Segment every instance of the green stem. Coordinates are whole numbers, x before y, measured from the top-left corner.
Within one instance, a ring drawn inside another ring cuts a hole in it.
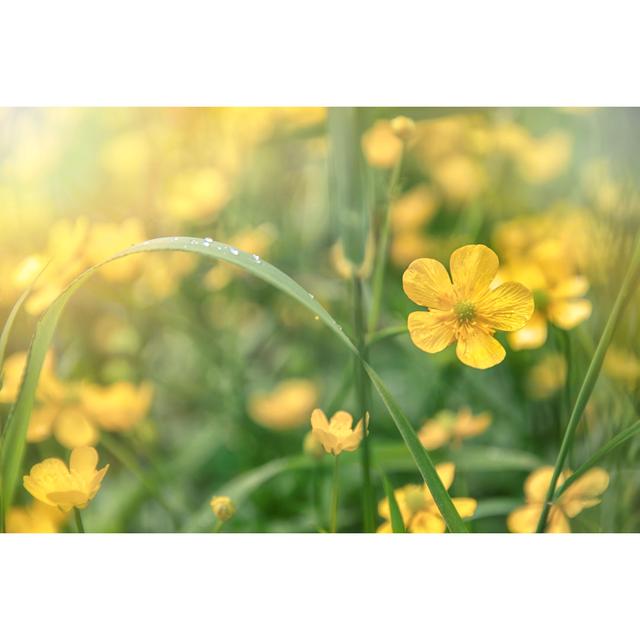
[[[78,508],[74,508],[74,512],[76,527],[77,527],[78,533],[85,533],[85,531],[80,511]]]
[[[335,455],[332,495],[331,515],[330,524],[330,533],[337,533],[337,515],[338,509],[339,487],[339,455]]]
[[[391,223],[391,212],[401,174],[404,155],[404,144],[403,149],[393,169],[391,176],[387,193],[387,206],[384,220],[378,243],[378,248],[376,252],[376,261],[372,284],[372,303],[369,318],[368,328],[370,333],[376,330],[380,315],[382,295],[387,258]]]
[[[389,338],[408,333],[408,328],[406,324],[402,325],[388,327],[372,333],[368,333],[366,339],[366,344],[368,347],[379,342]]]
[[[221,530],[224,524],[224,521],[222,520],[218,520],[218,521],[213,529],[212,533],[219,533]]]
[[[593,356],[575,402],[561,445],[536,531],[540,534],[544,530],[555,493],[558,480],[572,444],[574,435],[583,413],[599,375],[605,355],[623,311],[637,283],[638,272],[640,265],[640,236],[638,236],[632,257],[625,277]]]
[[[360,277],[355,276],[353,283],[354,307],[356,338],[356,343],[360,356],[356,358],[354,363],[359,407],[359,418],[363,418],[364,426],[364,432],[360,448],[363,489],[362,495],[363,505],[363,527],[365,532],[373,532],[375,525],[375,515],[371,476],[371,468],[369,439],[366,417],[369,411],[370,401],[370,384],[362,363],[368,359],[368,354],[365,342],[366,334],[364,319],[363,283]]]

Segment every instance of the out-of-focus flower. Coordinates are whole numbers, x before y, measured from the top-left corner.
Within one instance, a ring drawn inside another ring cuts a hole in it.
[[[230,198],[230,187],[227,180],[220,171],[213,167],[186,170],[174,176],[168,181],[164,195],[159,204],[160,209],[176,219],[186,221],[202,221],[212,219],[226,205]]]
[[[313,431],[309,431],[305,436],[303,442],[303,450],[305,454],[313,458],[318,459],[322,458],[325,453],[324,449],[320,441],[314,433]]]
[[[80,447],[72,451],[68,468],[63,461],[57,458],[48,458],[32,467],[29,475],[23,477],[23,483],[26,490],[36,499],[48,505],[67,511],[75,507],[81,509],[85,508],[90,500],[94,498],[109,467],[108,463],[102,470],[97,471],[98,454],[94,447]]]
[[[391,211],[391,222],[393,233],[399,233],[416,230],[424,225],[432,218],[436,211],[438,206],[438,199],[432,188],[426,185],[422,184],[413,188],[401,196],[392,204]]]
[[[613,378],[622,381],[629,387],[633,387],[640,378],[640,360],[636,355],[629,351],[613,346],[607,351],[603,365],[605,372]]]
[[[248,404],[248,413],[255,422],[270,429],[282,431],[294,429],[301,426],[307,421],[309,414],[317,402],[318,394],[316,385],[311,380],[294,378],[283,381],[270,392],[266,393],[255,393],[250,396]]]
[[[393,234],[390,249],[390,260],[398,267],[404,268],[412,261],[426,254],[432,253],[433,249],[432,243],[428,237],[420,231],[416,230],[411,230]]]
[[[473,415],[470,409],[466,407],[455,413],[449,410],[440,411],[435,416],[424,423],[418,433],[418,437],[425,448],[431,450],[439,448],[452,441],[458,447],[464,439],[484,433],[491,422],[491,415],[486,412],[477,415]]]
[[[236,512],[236,507],[233,501],[228,496],[213,496],[210,502],[210,506],[215,516],[222,522],[227,521],[233,517]]]
[[[6,533],[58,533],[67,516],[65,512],[56,507],[51,506],[35,499],[30,505],[24,506],[14,506],[9,509],[6,518]]]
[[[360,265],[355,265],[346,257],[343,246],[342,241],[338,240],[331,248],[330,256],[332,265],[335,270],[342,278],[349,279],[355,276],[366,278],[371,274],[373,267],[375,250],[374,246],[373,235],[369,233],[365,249],[364,259]]]
[[[416,129],[415,123],[412,119],[405,116],[397,116],[391,120],[390,124],[393,132],[400,139],[405,142],[409,141],[414,134]]]
[[[524,180],[533,184],[541,184],[556,178],[565,171],[571,158],[572,142],[568,134],[562,131],[554,131],[538,139],[531,138],[528,144],[519,150],[517,158],[518,169]]]
[[[448,156],[438,161],[433,167],[431,172],[434,180],[442,191],[446,199],[456,203],[466,203],[478,197],[487,184],[487,177],[483,166],[471,157],[463,154],[457,154]]]
[[[396,134],[393,129],[390,122],[386,120],[377,120],[371,128],[364,133],[362,137],[362,146],[363,152],[368,163],[372,166],[380,168],[391,168],[397,163],[402,153],[403,147],[403,142]]]
[[[27,352],[17,352],[7,357],[4,362],[3,383],[0,392],[0,403],[12,403],[16,400],[26,364]],[[45,357],[40,376],[37,392],[37,398],[42,401],[57,401],[65,394],[64,385],[57,377],[54,370],[54,360],[53,351],[48,351]]]
[[[53,433],[57,441],[65,447],[69,449],[95,445],[99,439],[99,432],[96,426],[85,414],[79,407],[73,407],[63,408],[56,416],[52,424],[53,428]],[[32,430],[32,424],[30,424],[28,429]]]
[[[446,525],[427,485],[410,484],[394,491],[394,496],[397,502],[406,530],[412,533],[445,533]],[[470,498],[451,498],[454,505],[461,518],[468,518],[474,515],[477,505],[477,500]],[[447,491],[453,482],[455,475],[455,467],[453,463],[446,462],[436,465],[436,471]],[[378,529],[378,533],[388,533],[392,531],[389,503],[386,498],[378,503],[378,513],[385,521]]]
[[[312,432],[324,448],[327,453],[337,456],[344,451],[355,451],[359,446],[364,434],[363,426],[363,419],[359,420],[353,429],[353,417],[347,411],[338,411],[328,420],[324,412],[320,409],[315,409],[311,415],[311,424]],[[366,425],[364,428],[368,428],[368,414],[364,420]]]
[[[168,253],[156,253],[145,256],[142,265],[142,274],[136,285],[136,296],[143,303],[151,299],[152,301],[165,299],[175,293],[184,277],[194,270],[199,258],[195,255],[183,252],[170,252]]]
[[[132,130],[116,136],[109,140],[102,151],[101,158],[103,167],[115,178],[121,180],[142,180],[150,166],[152,150],[149,138],[143,130]]]
[[[544,356],[539,362],[532,367],[528,373],[526,382],[529,395],[536,400],[542,400],[550,397],[565,385],[567,374],[567,363],[565,357],[561,354],[557,353],[553,353]]]
[[[438,261],[426,258],[415,260],[403,274],[403,288],[408,297],[417,304],[427,307],[429,311],[412,312],[408,319],[409,332],[414,345],[429,353],[438,353],[457,340],[456,354],[461,361],[471,367],[483,369],[499,364],[505,358],[505,350],[493,336],[496,330],[513,331],[522,328],[531,317],[533,310],[533,296],[525,286],[516,282],[506,282],[494,289],[489,288],[498,270],[499,263],[496,254],[485,245],[468,245],[455,250],[449,259],[453,283],[445,267]]]
[[[550,510],[545,533],[571,533],[569,521],[585,509],[598,505],[601,501],[599,497],[607,489],[609,482],[609,475],[603,468],[595,467],[587,472],[567,489],[556,501]],[[531,533],[535,532],[542,510],[553,472],[553,467],[549,466],[538,469],[530,474],[525,482],[524,489],[526,504],[511,512],[507,520],[508,529],[514,533]],[[559,478],[559,487],[571,474],[571,470],[566,470]]]
[[[82,385],[79,391],[80,401],[84,410],[92,418],[105,430],[121,432],[129,430],[141,421],[148,413],[153,395],[153,389],[150,383],[144,382],[137,387],[129,382],[122,381],[106,386],[87,384]]]

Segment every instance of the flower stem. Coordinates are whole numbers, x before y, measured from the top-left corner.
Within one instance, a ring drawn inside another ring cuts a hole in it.
[[[549,487],[544,501],[544,505],[537,526],[536,532],[540,533],[544,531],[551,506],[555,496],[557,483],[573,441],[574,435],[583,413],[599,375],[605,355],[621,316],[637,283],[640,266],[640,234],[636,239],[635,248],[625,277],[593,356],[573,407],[557,458]]]
[[[391,222],[391,212],[401,174],[404,155],[404,143],[403,149],[393,169],[391,176],[387,193],[387,204],[386,211],[378,243],[378,248],[376,252],[376,260],[372,283],[373,293],[368,328],[370,334],[377,329],[380,313],[385,270],[386,268]]]
[[[85,533],[85,531],[80,511],[78,508],[74,508],[74,511],[75,521],[78,533]]]
[[[355,276],[353,282],[354,309],[356,337],[356,342],[360,357],[356,357],[354,365],[356,378],[357,392],[360,414],[363,421],[364,431],[360,448],[363,490],[362,494],[363,506],[363,527],[365,532],[373,532],[375,524],[374,505],[371,477],[371,461],[368,431],[365,417],[369,411],[370,401],[370,383],[362,364],[362,360],[368,361],[368,352],[366,344],[366,333],[364,317],[364,307],[363,284],[361,277]]]
[[[219,533],[221,530],[224,524],[224,521],[222,520],[218,520],[218,521],[213,529],[212,533]]]
[[[339,486],[339,455],[334,455],[334,461],[333,485],[332,494],[331,516],[330,529],[330,533],[337,533],[337,516],[338,508]]]

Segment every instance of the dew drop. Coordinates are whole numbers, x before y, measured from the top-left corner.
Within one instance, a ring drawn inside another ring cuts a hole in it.
[[[214,240],[210,237],[205,237],[204,240],[205,243],[212,243],[213,241]]]
[[[239,255],[239,251],[237,248],[233,247],[229,247],[229,250],[231,254],[235,256]]]
[[[320,319],[318,315],[316,315],[315,317],[314,315],[314,320],[316,320],[316,321]]]
[[[261,258],[257,254],[253,254],[252,257],[255,262],[259,264],[260,262],[261,264]]]
[[[311,299],[314,299],[314,295],[310,293],[308,293],[308,294]]]

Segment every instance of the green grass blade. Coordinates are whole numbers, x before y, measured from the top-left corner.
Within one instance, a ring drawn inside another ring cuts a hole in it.
[[[392,485],[384,473],[382,473],[382,477],[385,494],[389,505],[390,516],[393,533],[406,533],[404,523],[394,492]]]
[[[452,502],[428,454],[420,442],[411,424],[378,375],[369,364],[365,362],[364,366],[371,380],[387,409],[413,457],[424,480],[428,486],[444,520],[452,533],[466,533],[467,529]]]
[[[11,504],[18,482],[26,445],[26,433],[33,405],[40,372],[59,319],[69,297],[102,266],[116,260],[139,253],[161,251],[184,251],[223,261],[240,267],[287,294],[301,304],[326,325],[350,352],[359,356],[358,351],[333,318],[314,298],[311,294],[283,272],[258,257],[236,249],[226,244],[199,238],[174,237],[150,240],[131,247],[92,267],[76,278],[50,306],[39,320],[29,351],[25,372],[18,396],[7,421],[4,444],[0,453],[0,471],[2,479],[2,492],[5,507]],[[411,452],[422,475],[430,489],[446,523],[452,532],[465,532],[465,528],[438,476],[432,463],[419,442],[411,425],[376,373],[368,364],[363,363],[367,372]]]
[[[561,495],[576,481],[599,462],[612,451],[631,438],[640,433],[640,422],[639,420],[612,438],[598,450],[573,473],[559,488],[556,494],[556,498]]]

